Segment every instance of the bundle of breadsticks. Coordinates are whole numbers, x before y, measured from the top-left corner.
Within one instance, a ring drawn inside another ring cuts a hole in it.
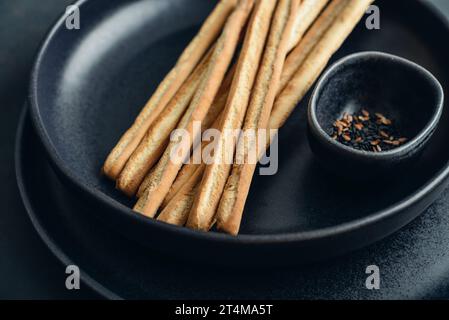
[[[234,235],[238,234],[245,204],[256,166],[255,162],[232,160],[237,158],[246,160],[257,145],[257,141],[243,141],[243,136],[231,140],[224,132],[268,129],[272,132],[280,128],[322,72],[332,56],[350,34],[373,0],[220,0],[195,37],[184,51],[176,64],[161,83],[134,122],[109,155],[103,167],[103,174],[116,181],[116,187],[129,196],[138,197],[134,210],[146,216],[168,223],[208,232],[215,224],[218,230]],[[199,149],[214,143],[213,162],[173,161],[173,154],[178,159],[188,160]],[[215,142],[201,141],[201,133],[210,128],[216,129],[221,133]],[[171,137],[174,129],[182,129],[193,138],[181,142]],[[268,146],[271,137],[256,154],[262,154]],[[201,123],[199,131],[195,123]]]

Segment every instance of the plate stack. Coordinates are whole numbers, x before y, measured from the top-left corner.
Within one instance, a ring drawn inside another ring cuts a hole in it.
[[[193,7],[188,0],[115,2],[99,0],[82,2],[82,29],[67,29],[64,16],[57,22],[40,50],[32,77],[28,105],[22,117],[16,146],[16,169],[21,195],[34,225],[51,250],[65,263],[80,265],[84,282],[108,298],[279,298],[384,298],[419,297],[440,294],[432,282],[449,268],[435,268],[435,255],[448,257],[446,252],[435,250],[434,242],[449,243],[449,237],[443,230],[449,223],[449,218],[435,209],[442,201],[425,211],[444,191],[449,173],[449,150],[446,145],[449,135],[449,113],[445,107],[440,126],[413,171],[402,178],[388,183],[381,181],[358,183],[339,178],[316,165],[306,138],[306,96],[279,133],[279,170],[275,176],[255,176],[246,206],[240,234],[234,237],[213,231],[206,233],[170,225],[138,214],[131,209],[134,202],[116,190],[113,183],[99,173],[109,152],[172,65],[212,8],[210,1],[200,0]],[[350,53],[370,50],[383,51],[402,56],[423,65],[436,75],[445,88],[449,80],[445,59],[449,54],[449,48],[438,39],[448,38],[449,30],[444,20],[423,1],[378,1],[377,5],[382,8],[382,29],[367,30],[364,23],[360,24],[333,59],[338,59]],[[367,266],[378,265],[382,275],[383,290],[368,290],[365,286]],[[426,227],[431,219],[440,219],[430,235]],[[402,230],[397,231],[423,213],[421,217]],[[428,277],[415,277],[425,269]],[[409,9],[406,17],[402,14],[405,6]],[[414,24],[420,20],[420,29]]]

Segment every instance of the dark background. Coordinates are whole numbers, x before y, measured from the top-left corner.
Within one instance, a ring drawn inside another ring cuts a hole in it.
[[[28,77],[36,51],[40,42],[48,29],[58,16],[64,12],[66,6],[73,2],[72,0],[0,0],[0,105],[1,109],[0,124],[0,164],[0,194],[2,198],[0,205],[0,298],[17,299],[39,299],[96,298],[97,296],[83,285],[80,291],[69,291],[65,289],[65,269],[44,245],[34,230],[22,206],[15,182],[13,151],[17,122],[27,91]],[[429,0],[440,8],[449,18],[449,0]],[[406,7],[403,14],[407,14]]]

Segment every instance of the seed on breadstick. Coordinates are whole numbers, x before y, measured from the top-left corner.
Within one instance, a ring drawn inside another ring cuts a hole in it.
[[[224,82],[223,83],[211,109],[202,124],[202,131],[213,128],[217,128],[219,123],[218,119],[224,108],[225,107],[231,84],[235,73],[236,65],[234,65],[228,73]],[[183,166],[170,189],[161,206],[163,209],[196,170],[199,165],[195,162],[193,154],[188,163]],[[142,194],[148,185],[150,178],[146,178],[139,189],[138,196]],[[197,146],[197,149],[202,150],[208,143],[207,141],[203,141],[201,145]],[[195,154],[196,151],[192,152]]]
[[[192,208],[195,193],[196,193],[200,183],[203,173],[205,166],[203,165],[199,165],[196,170],[191,177],[187,180],[183,186],[179,191],[167,205],[160,214],[157,218],[157,220],[161,221],[175,225],[182,226],[186,223],[191,206]]]
[[[332,0],[332,1],[323,13],[323,17],[320,17],[314,24],[310,30],[300,43],[298,48],[312,47],[306,51],[310,52],[327,29],[335,19],[333,18],[329,19],[329,15],[333,15],[336,17],[341,11],[348,0]],[[280,128],[296,106],[296,103],[291,103],[287,105],[282,105],[278,103],[276,98],[275,106],[270,117],[270,133],[275,134],[276,130]],[[173,208],[177,207],[177,212],[187,214],[191,210],[192,202],[187,200],[182,197],[178,197],[175,199],[172,198],[167,205]],[[295,90],[301,91],[300,100],[310,88],[313,82],[318,78],[324,67],[320,68],[317,68],[314,74],[309,74],[310,80],[304,88],[292,88],[293,92]],[[295,63],[294,59],[287,59],[284,66],[281,79],[290,79],[292,75],[288,69],[292,69],[297,70],[297,66],[292,67],[290,64]],[[182,194],[189,195],[191,198],[192,190],[198,186],[196,186],[183,185],[178,191]],[[330,23],[325,24],[322,22],[330,20]],[[294,57],[293,52],[289,56],[289,58]],[[337,14],[334,12],[338,8]],[[284,84],[279,89],[280,89],[286,85]],[[270,146],[268,141],[267,148]],[[307,43],[306,47],[303,43]],[[299,52],[302,50],[294,50]],[[282,91],[278,90],[278,94]],[[315,35],[320,34],[320,36]]]
[[[298,102],[310,88],[337,49],[342,45],[344,41],[349,35],[365,12],[367,8],[374,0],[359,0],[355,1],[350,1],[338,17],[316,45],[305,61],[280,95],[276,101],[276,106],[271,115],[269,127],[277,128],[284,123],[286,119]],[[255,165],[246,164],[242,166],[234,166],[225,191],[223,195],[217,215],[217,228],[231,234],[236,235],[239,230],[245,202],[248,194],[251,182],[255,169]]]
[[[107,158],[102,170],[105,175],[114,180],[117,178],[131,155],[137,147],[152,123],[156,119],[200,61],[220,33],[227,19],[239,1],[237,0],[221,0],[211,14],[206,20],[199,32],[184,51],[173,69],[166,76],[130,127],[120,139]]]
[[[221,134],[215,148],[215,158],[212,164],[206,166],[205,172],[186,225],[191,228],[205,231],[209,230],[213,223],[217,207],[231,167],[226,157],[233,155],[228,152],[235,152],[235,142],[227,134],[241,128],[245,115],[246,108],[249,102],[248,113],[254,104],[264,100],[268,92],[273,92],[271,100],[275,99],[276,86],[271,79],[281,73],[287,47],[300,1],[296,0],[279,0],[276,9],[273,2],[259,2],[259,8],[262,22],[256,24],[259,11],[254,12],[254,26],[267,26],[263,31],[265,36],[260,39],[260,31],[254,28],[249,30],[254,32],[255,36],[260,42],[260,48],[256,48],[250,32],[245,42],[247,48],[257,50],[258,60],[254,60],[254,54],[240,57],[236,75],[240,75],[233,84],[220,128]],[[265,4],[271,15],[262,15]],[[250,101],[250,92],[255,80],[255,84]],[[265,38],[267,39],[264,51]]]
[[[139,199],[134,209],[139,212],[148,217],[154,217],[167,194],[178,173],[182,166],[182,161],[172,161],[169,156],[178,153],[181,159],[187,159],[192,145],[193,141],[197,141],[195,130],[195,123],[202,123],[206,116],[229,67],[234,54],[237,48],[239,37],[246,23],[254,4],[254,0],[240,0],[236,8],[227,21],[221,36],[218,40],[207,72],[181,121],[181,126],[177,127],[186,131],[190,138],[190,147],[184,143],[180,145],[175,141],[170,142],[164,154],[155,169],[156,174],[156,178],[151,181],[149,186]]]
[[[198,164],[192,163],[192,158],[189,163],[184,165],[178,174],[178,175],[170,188],[170,189],[163,201],[160,208],[164,209],[184,185],[201,165],[202,164]]]
[[[226,134],[232,132],[236,129],[240,129],[243,121],[251,94],[251,90],[257,75],[258,68],[264,51],[266,40],[268,36],[270,28],[270,23],[276,8],[276,2],[271,0],[260,0],[256,6],[251,19],[237,64],[237,68],[225,108],[222,115],[221,122],[219,126],[220,135],[215,146],[213,163],[206,166],[205,172],[191,212],[186,225],[191,228],[207,231],[211,225],[216,207],[230,167],[229,161],[226,160],[225,149],[228,146],[234,149],[232,139]]]
[[[183,85],[160,115],[152,124],[148,130],[144,138],[128,160],[117,180],[117,188],[129,196],[133,196],[144,179],[148,172],[159,159],[168,143],[169,137],[171,133],[175,128],[190,102],[207,70],[211,55],[211,51],[198,66]]]
[[[322,13],[316,20],[296,47],[288,56],[286,61],[281,79],[280,89],[284,88],[288,82],[289,82],[293,75],[303,63],[311,51],[319,40],[329,28],[331,24],[335,21],[341,12],[350,0],[332,0]]]
[[[348,0],[333,0],[318,19],[313,24],[310,30],[298,45],[299,50],[297,49],[290,54],[284,65],[281,79],[285,79],[289,80],[293,74],[298,68],[297,61],[293,58],[301,54],[306,50],[308,54],[314,46],[337,16]],[[184,198],[188,197],[192,198],[193,189],[198,187],[185,185],[186,181],[195,173],[199,165],[188,164],[184,166],[172,187],[164,202],[163,207],[169,206],[176,209],[177,214],[183,213],[188,214],[191,209],[192,202]],[[309,16],[304,17],[305,13],[304,6],[309,6],[311,1],[313,2],[317,0],[307,0],[301,3],[300,10],[301,14],[297,14],[296,23],[294,29],[294,36],[299,37],[300,32],[296,29],[301,28],[301,23],[298,28],[298,22],[301,21],[303,28],[308,28],[309,22],[315,18],[315,12],[309,12]],[[281,127],[281,123],[271,122],[272,129]],[[179,192],[187,196],[184,197],[178,197],[174,200],[174,196]],[[279,94],[282,88],[286,83],[280,85],[277,93]],[[323,1],[324,4],[317,3],[317,7],[324,5],[328,1]],[[284,108],[277,108],[277,115]],[[272,118],[278,119],[275,114]],[[290,109],[294,106],[290,106],[286,109]],[[297,18],[301,15],[301,19]],[[318,11],[319,8],[314,9]],[[204,164],[203,169],[204,172]]]
[[[200,166],[204,168],[204,163],[196,164],[192,156],[190,159],[188,164],[185,164],[179,173],[164,200],[161,206],[163,209],[174,197]],[[204,141],[196,148],[201,152],[210,144],[216,144],[216,141]],[[218,128],[221,119],[219,115],[214,123],[210,129],[214,129]]]
[[[198,179],[196,184],[192,184],[186,183],[194,174],[203,176],[205,165],[204,163],[198,165],[188,164],[184,166],[180,173],[181,177],[177,178],[175,182],[171,188],[169,193],[166,197],[162,206],[165,213],[163,218],[165,222],[171,223],[179,226],[183,225],[187,219],[193,204],[193,199],[198,190],[201,179]],[[277,130],[273,130],[275,128],[279,128],[282,124],[273,122],[273,127],[270,132],[272,135],[267,143],[266,149],[268,148],[273,138],[273,135],[277,133]],[[286,106],[285,113],[290,113],[289,109],[293,108],[295,106]],[[317,74],[314,78],[318,78]],[[173,210],[173,214],[169,213]],[[278,114],[281,108],[279,108]]]
[[[313,48],[302,64],[279,95],[273,108],[270,123],[270,128],[277,129],[284,123],[297,104],[304,96],[311,87],[325,67],[334,53],[338,50],[363,16],[366,10],[375,0],[356,0],[358,1],[349,0],[337,17],[314,46]]]
[[[193,189],[198,190],[197,185],[194,186],[184,185],[195,173],[198,167],[202,166],[201,175],[204,173],[204,164],[194,164],[192,158],[188,164],[184,165],[170,189],[162,204],[163,208],[170,206],[170,208],[176,208],[172,218],[168,217],[169,210],[164,210],[166,213],[166,219],[171,220],[176,220],[176,217],[182,215],[183,217],[190,212],[193,202],[192,200],[194,195]],[[303,34],[314,21],[325,5],[327,4],[328,0],[305,0],[301,5],[295,21],[294,31],[292,33],[292,37],[289,48],[289,51],[300,41]],[[140,195],[145,190],[149,183],[148,178],[139,191]],[[178,192],[185,195],[182,197],[178,197],[174,198]],[[284,64],[284,70],[287,68]],[[227,94],[222,96],[227,97]],[[283,77],[285,72],[283,72]]]
[[[301,3],[296,16],[293,28],[291,39],[288,46],[287,52],[289,52],[298,45],[302,38],[305,33],[314,22],[320,14],[326,5],[330,0],[303,0]]]
[[[236,69],[236,63],[230,69],[227,74],[219,90],[209,111],[206,116],[202,122],[202,131],[206,130],[210,128],[215,125],[217,119],[223,111],[226,105],[226,103],[235,73]]]
[[[173,202],[172,202],[165,208],[163,210],[157,220],[174,225],[180,226],[184,226],[187,220],[189,211],[185,210],[190,209],[193,203],[195,193],[197,192],[198,186],[197,184],[189,193],[177,195]]]
[[[279,26],[283,32],[275,31],[282,36],[268,43],[268,48],[271,45],[272,50],[267,50],[260,68],[252,99],[248,108],[243,127],[243,132],[255,132],[259,129],[267,129],[269,118],[280,83],[283,66],[288,52],[288,48],[299,4],[297,1],[289,0],[291,1],[285,1],[285,5],[281,0],[280,7],[284,4],[285,18],[286,22],[283,26]],[[237,234],[241,218],[240,212],[243,208],[247,196],[240,196],[236,193],[243,192],[248,192],[251,179],[256,166],[256,161],[248,161],[249,157],[252,152],[257,152],[257,139],[248,142],[244,135],[239,139],[236,157],[245,160],[242,164],[235,163],[232,168],[231,174],[227,182],[219,204],[216,217],[218,230],[219,229],[232,234]],[[275,29],[275,21],[272,29]]]
[[[218,117],[218,116],[223,110],[225,106],[230,87],[235,71],[235,64],[228,72],[224,81],[220,88],[218,93],[208,113],[202,123],[203,130],[209,129],[210,127]],[[197,164],[192,163],[195,161],[190,161],[189,163],[184,165],[179,173],[170,190],[166,198],[172,199],[171,198],[174,194],[174,193],[178,191],[180,186],[185,182],[196,169]],[[152,174],[148,174],[138,189],[137,196],[140,197],[143,193],[150,183],[152,179]],[[166,199],[161,206],[165,206]]]

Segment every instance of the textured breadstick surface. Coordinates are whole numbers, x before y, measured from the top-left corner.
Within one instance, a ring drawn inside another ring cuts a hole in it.
[[[273,129],[279,129],[285,122],[298,103],[304,96],[322,72],[332,56],[341,46],[363,16],[369,6],[375,0],[356,0],[358,1],[349,0],[341,11],[338,16],[315,45],[302,64],[279,95],[273,108],[269,126]]]
[[[115,180],[118,176],[131,155],[137,147],[151,124],[165,107],[175,94],[199,62],[210,46],[220,33],[228,17],[237,4],[239,0],[221,0],[212,13],[206,20],[199,32],[184,51],[174,68],[170,71],[158,87],[148,102],[137,117],[133,124],[120,139],[107,158],[102,170],[105,175]]]
[[[185,193],[177,195],[175,199],[165,208],[163,210],[157,220],[168,223],[174,225],[180,226],[184,226],[187,220],[189,212],[194,200],[194,196],[199,186],[195,186],[189,193]]]
[[[229,92],[230,85],[231,85],[235,70],[235,64],[228,72],[224,81],[220,88],[216,98],[205,118],[202,123],[203,127],[203,130],[208,129],[216,120],[218,116],[223,110],[225,106],[227,97]],[[184,165],[173,184],[162,205],[164,207],[167,203],[172,197],[179,189],[186,180],[196,169],[195,165],[193,165],[191,160],[190,164]],[[138,190],[137,195],[139,197],[141,197],[143,193],[147,188],[153,178],[151,174],[148,174],[143,181]],[[185,121],[180,123],[180,127],[183,127],[188,123]],[[184,177],[185,173],[187,176]],[[181,123],[185,123],[184,125]]]
[[[366,9],[373,0],[363,0],[361,1],[352,1],[348,4],[323,37],[317,44],[307,59],[295,75],[287,87],[287,91],[284,90],[277,102],[281,106],[287,110],[292,110],[300,98],[302,98],[322,71],[332,55],[341,45],[353,29],[364,13]],[[229,181],[231,185],[229,194],[225,195],[222,200],[224,209],[222,211],[220,205],[218,219],[218,228],[226,232],[233,234],[237,234],[239,229],[245,200],[250,186],[251,178],[253,174],[252,166],[245,165],[241,168],[241,172],[239,176]],[[284,122],[284,118],[275,117],[270,119],[276,124],[280,125]],[[229,210],[228,205],[231,205],[234,211]],[[219,218],[225,217],[224,222]]]
[[[195,172],[199,166],[204,166],[204,162],[197,164],[194,163],[193,154],[189,163],[184,165],[170,189],[162,204],[162,208],[164,208],[184,186],[185,182],[189,180],[190,178]],[[211,143],[215,146],[217,142],[211,139],[213,141],[203,141],[198,147],[200,152],[204,151]],[[221,118],[221,114],[217,116],[212,126],[208,127],[208,129],[218,129]],[[225,102],[224,100],[223,107],[224,107]]]
[[[305,33],[314,22],[320,14],[326,5],[330,0],[303,0],[300,5],[294,23],[291,37],[288,45],[287,52],[289,52],[298,45],[302,38]]]
[[[210,60],[210,54],[208,54],[173,98],[158,118],[153,122],[144,138],[129,159],[117,180],[117,188],[129,196],[133,196],[150,169],[157,161],[165,149],[171,132],[176,126],[188,106],[206,71]]]
[[[284,88],[298,69],[304,62],[304,61],[318,42],[336,19],[350,0],[332,0],[322,13],[307,32],[304,37],[292,52],[288,56],[284,66],[283,74],[282,75],[280,88]]]
[[[165,208],[168,204],[181,189],[190,178],[193,175],[200,165],[201,164],[196,164],[191,162],[189,163],[184,165],[180,171],[169,191],[163,201],[161,208]]]
[[[280,82],[281,75],[291,37],[295,23],[295,18],[298,12],[300,1],[296,0],[281,0],[275,16],[266,51],[261,65],[251,101],[248,109],[243,128],[244,132],[251,130],[266,129],[272,108]],[[248,141],[242,136],[239,142],[244,144],[238,147],[239,157],[244,160],[244,164],[234,164],[230,177],[227,182],[217,212],[217,228],[231,234],[237,234],[242,216],[244,204],[246,200],[256,163],[248,161],[249,155],[253,150],[257,152],[257,141],[254,143]]]
[[[225,152],[229,152],[224,145],[227,143],[232,143],[226,133],[234,129],[240,129],[243,121],[259,65],[264,49],[265,44],[270,27],[270,23],[276,6],[276,2],[271,0],[260,0],[257,4],[248,27],[242,50],[238,60],[236,73],[234,78],[219,128],[221,134],[216,144],[214,160],[212,164],[207,165],[199,190],[195,198],[193,207],[188,219],[187,226],[191,228],[207,231],[212,224],[215,213],[231,164],[227,163]]]
[[[270,129],[278,129],[284,124],[285,120],[291,113],[295,107],[297,103],[283,104],[277,103],[278,99],[276,99],[275,107],[270,118]],[[309,79],[304,87],[299,87],[297,83],[290,87],[292,91],[298,90],[300,99],[302,98],[319,76],[319,75],[325,67],[325,63],[323,65],[315,69],[314,72],[308,75]],[[320,28],[324,29],[318,33],[322,35],[313,37],[313,43],[306,39],[307,35],[302,41],[306,41],[308,42],[307,46],[311,46],[313,48],[324,33],[330,26],[335,19],[331,18],[330,23],[324,24],[321,22],[329,18],[325,16],[317,20],[314,25],[315,31],[316,29],[315,24],[320,23]],[[335,15],[335,8],[339,7],[338,15],[347,3],[348,0],[333,0],[329,5],[323,15]],[[192,202],[184,201],[181,203],[185,206],[178,206],[178,210],[185,212],[189,210]],[[238,185],[237,175],[232,175],[228,178],[234,181],[229,181],[229,185]],[[194,187],[190,189],[183,187],[182,190],[187,195]],[[285,71],[288,66],[286,61],[282,75],[285,77],[286,71]],[[238,227],[238,223],[232,227],[236,230]],[[359,21],[357,20],[352,22],[354,25]],[[231,195],[223,193],[223,197]],[[365,3],[364,6],[368,7],[369,3]],[[181,197],[176,200],[181,201]],[[175,206],[175,202],[171,205]],[[310,53],[311,49],[307,51]],[[269,146],[269,141],[267,147]]]
[[[308,54],[344,7],[348,0],[331,0],[328,7],[323,11],[323,7],[325,7],[329,0],[306,0],[301,3],[295,22],[294,29],[292,33],[292,39],[289,48],[300,40],[301,41],[297,48],[289,55],[287,60],[284,65],[279,89],[283,88],[294,73],[298,69],[299,65],[304,61],[302,57]],[[169,202],[187,180],[194,173],[197,168],[194,164],[184,166],[172,187],[169,194],[165,200],[164,206]],[[301,33],[309,27],[313,23],[312,27],[303,40],[301,40]],[[321,13],[318,19],[315,18]],[[275,128],[280,127],[280,125]]]
[[[193,204],[194,195],[198,189],[197,186],[201,181],[205,167],[205,163],[197,164],[193,164],[193,156],[192,156],[189,164],[184,165],[170,189],[161,206],[165,213],[165,219],[170,220],[170,209],[165,210],[165,207],[177,208],[173,215],[178,216],[182,214],[187,219]],[[212,150],[218,142],[213,139],[210,141],[202,141],[201,145],[196,148],[201,148],[201,151],[212,145]],[[214,129],[218,128],[221,121],[221,113],[216,119],[210,129]],[[190,183],[187,183],[194,175],[198,177],[194,184]],[[182,197],[177,197],[178,193],[185,195]],[[190,197],[187,201],[186,197]],[[177,219],[174,216],[173,219]],[[198,167],[200,170],[197,171]],[[195,189],[195,192],[192,190]]]
[[[229,67],[237,46],[240,34],[242,31],[254,4],[254,0],[241,0],[236,8],[229,18],[221,35],[217,42],[210,64],[205,76],[192,100],[191,104],[183,117],[181,128],[186,130],[188,135],[192,137],[190,147],[192,147],[192,142],[195,138],[194,126],[196,122],[202,123],[208,112]],[[174,141],[169,143],[165,153],[168,153],[168,160],[163,157],[160,162],[164,160],[160,168],[154,168],[157,173],[156,179],[151,181],[149,186],[137,203],[134,209],[139,212],[149,217],[154,217],[167,194],[182,165],[182,161],[171,161],[170,156],[171,154],[180,152],[180,158],[187,158],[189,151],[183,145],[179,151],[178,143]]]
[[[202,130],[206,130],[213,126],[219,116],[223,111],[226,105],[226,103],[234,76],[235,75],[236,65],[234,64],[230,69],[227,74],[221,86],[209,111],[204,119],[202,123]]]
[[[179,191],[163,210],[157,219],[164,222],[176,225],[183,226],[186,222],[188,218],[189,213],[194,201],[194,197],[199,187],[199,184],[203,175],[205,165],[199,165],[191,176]]]

